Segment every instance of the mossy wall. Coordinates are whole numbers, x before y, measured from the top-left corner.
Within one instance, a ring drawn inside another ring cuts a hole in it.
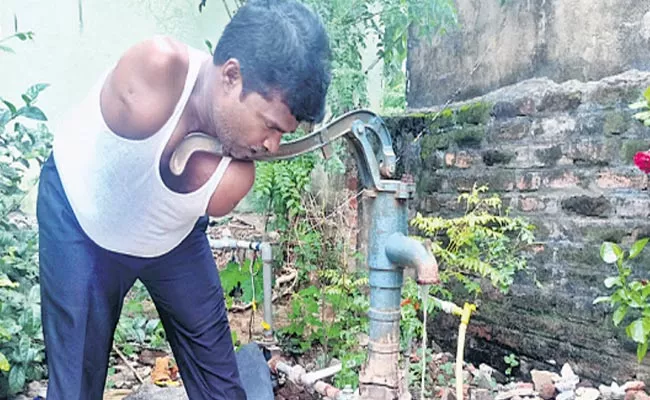
[[[470,361],[485,361],[504,370],[503,356],[513,352],[522,362],[521,373],[533,368],[554,369],[568,361],[581,377],[597,382],[638,378],[650,382],[650,360],[638,366],[635,355],[635,344],[625,336],[624,329],[614,329],[607,305],[592,306],[594,298],[607,293],[602,281],[616,270],[599,259],[599,247],[604,240],[612,240],[628,245],[638,238],[650,235],[650,200],[647,176],[633,165],[632,158],[636,151],[650,149],[650,130],[632,117],[633,112],[628,107],[650,83],[650,74],[633,72],[598,82],[557,85],[549,81],[525,82],[461,104],[386,119],[395,142],[396,154],[400,157],[399,174],[410,173],[416,178],[417,190],[410,209],[425,215],[457,216],[462,212],[457,201],[458,194],[469,189],[476,183],[489,185],[517,215],[524,216],[537,226],[538,245],[528,254],[530,271],[518,277],[510,293],[505,296],[487,287],[469,329],[466,354]],[[429,336],[453,353],[456,345],[457,319],[440,316],[429,322]],[[650,256],[648,252],[637,264],[638,272],[647,276]]]

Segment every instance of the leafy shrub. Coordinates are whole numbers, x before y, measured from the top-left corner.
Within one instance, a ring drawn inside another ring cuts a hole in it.
[[[0,391],[0,397],[20,392],[28,380],[40,379],[46,373],[43,366],[44,352],[40,313],[40,288],[38,284],[38,233],[34,225],[27,220],[21,209],[22,203],[35,182],[27,180],[26,175],[32,167],[40,166],[45,160],[50,151],[51,135],[44,122],[48,119],[36,104],[40,93],[47,88],[48,84],[37,84],[28,88],[20,97],[21,104],[0,97],[0,306]],[[0,51],[13,52],[5,43],[9,38],[28,40],[33,36],[32,32],[15,34],[0,41]]]

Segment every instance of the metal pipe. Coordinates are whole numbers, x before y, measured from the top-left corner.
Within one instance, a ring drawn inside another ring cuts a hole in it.
[[[273,258],[271,245],[268,243],[262,243],[261,248],[261,253],[263,264],[263,302],[264,320],[267,325],[264,328],[264,337],[266,342],[273,342],[273,324],[272,301],[272,288],[273,272],[272,268]]]
[[[396,197],[395,192],[378,190],[372,199],[371,212],[371,222],[369,230],[368,266],[370,270],[369,277],[370,290],[369,335],[368,357],[360,374],[360,394],[362,399],[399,398],[401,376],[399,372],[400,316],[401,291],[403,283],[403,271],[388,258],[386,248],[394,232],[407,233],[407,214],[406,201]]]
[[[298,385],[314,386],[316,382],[321,381],[321,380],[332,376],[341,371],[343,364],[339,364],[326,368],[308,373],[306,371],[302,366],[298,365],[291,366],[281,361],[277,361],[274,368],[287,375],[287,378]]]
[[[400,232],[394,232],[388,239],[386,246],[386,255],[391,262],[402,267],[410,267],[415,268],[417,277],[417,283],[421,285],[430,284],[437,284],[440,282],[438,274],[438,266],[434,257],[425,247],[421,242],[406,236]]]
[[[333,366],[305,374],[302,379],[305,384],[311,385],[315,382],[334,375],[342,370],[342,364],[338,364]]]
[[[217,239],[209,239],[210,247],[217,250],[230,249],[247,249],[256,251],[260,251],[263,263],[263,291],[264,289],[263,301],[264,322],[268,325],[264,325],[264,338],[266,343],[273,343],[273,326],[272,303],[272,283],[273,277],[272,264],[273,260],[272,247],[269,243],[265,242],[244,241],[235,239],[231,237]]]

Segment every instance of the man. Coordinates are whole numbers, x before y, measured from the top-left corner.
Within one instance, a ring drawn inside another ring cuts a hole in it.
[[[41,172],[37,208],[40,233],[40,274],[43,324],[49,377],[47,400],[102,399],[113,336],[125,295],[137,278],[147,287],[159,313],[190,399],[245,399],[235,359],[221,285],[205,233],[208,217],[228,214],[249,191],[254,181],[254,164],[246,159],[258,152],[276,152],[283,133],[294,131],[301,121],[318,122],[323,118],[326,93],[330,82],[329,45],[321,20],[309,9],[293,0],[275,0],[266,2],[252,2],[240,9],[225,29],[212,57],[169,38],[159,37],[134,45],[110,68],[56,131],[53,153]],[[202,153],[193,156],[181,177],[172,176],[167,165],[172,152],[186,135],[197,130],[219,138],[227,154],[224,158]]]

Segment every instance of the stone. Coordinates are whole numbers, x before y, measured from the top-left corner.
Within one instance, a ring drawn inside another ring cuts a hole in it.
[[[606,400],[620,400],[624,399],[625,395],[625,391],[614,382],[609,386],[601,384],[598,388],[600,392],[603,399]]]
[[[573,212],[580,215],[595,217],[604,217],[609,213],[612,207],[611,203],[604,196],[594,197],[583,195],[579,196],[573,196],[562,200],[561,205],[564,210]]]
[[[555,396],[556,392],[556,389],[554,384],[550,383],[544,383],[541,388],[537,391],[542,399],[547,400],[551,399]]]
[[[526,397],[536,395],[533,389],[529,387],[524,388],[518,388],[509,390],[506,392],[499,393],[494,400],[507,400],[512,399],[516,397]]]
[[[492,389],[496,386],[496,382],[493,377],[489,374],[481,370],[476,370],[474,374],[473,383],[475,385],[479,388],[486,389]]]
[[[553,372],[540,370],[531,370],[531,376],[534,386],[535,391],[537,391],[543,399],[547,400],[553,397],[555,393],[554,379],[555,377],[559,378],[558,374]]]
[[[33,381],[28,384],[27,389],[27,396],[30,398],[35,398],[41,396],[39,397],[45,398],[47,393],[47,386],[46,382]]]
[[[561,369],[560,378],[555,381],[555,388],[560,392],[573,392],[576,388],[580,380],[578,376],[574,373],[572,369],[568,363],[565,363]]]
[[[576,394],[575,393],[572,389],[571,391],[565,391],[560,393],[556,396],[556,400],[573,400],[576,398]]]
[[[497,119],[513,118],[515,117],[520,113],[516,105],[510,102],[498,101],[493,106],[491,114],[493,116]]]
[[[484,164],[488,166],[492,166],[498,164],[508,164],[515,156],[511,153],[498,150],[494,149],[490,149],[483,152],[482,157]]]
[[[636,391],[634,395],[634,400],[650,400],[650,397],[646,392],[642,391]]]
[[[494,396],[490,390],[486,388],[470,388],[469,395],[469,399],[472,400],[494,400]]]
[[[557,145],[546,148],[540,149],[535,151],[535,155],[539,161],[541,161],[546,167],[555,166],[560,159],[562,158],[563,154],[561,145]]]
[[[144,384],[131,394],[123,399],[126,400],[188,400],[188,397],[183,387],[158,387],[152,383],[146,382]]]
[[[561,369],[560,375],[563,379],[578,378],[578,377],[573,371],[570,365],[571,364],[565,363]]]
[[[576,391],[575,390],[577,400],[596,400],[599,398],[600,394],[599,390],[594,388],[579,387]]]
[[[630,381],[628,382],[627,382],[621,386],[621,389],[627,392],[628,391],[637,391],[644,390],[645,388],[645,383],[642,381]]]

